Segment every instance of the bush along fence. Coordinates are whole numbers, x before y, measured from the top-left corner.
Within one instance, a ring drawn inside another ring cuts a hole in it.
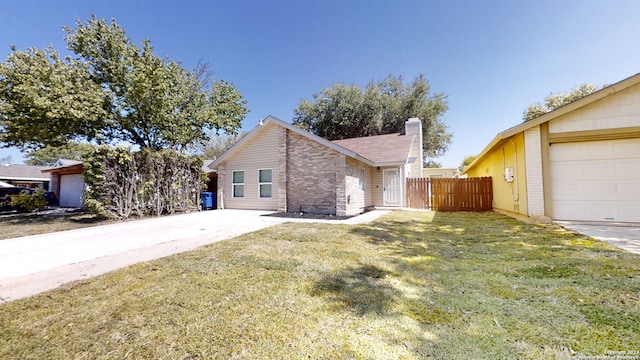
[[[477,178],[437,178],[433,179],[421,178],[413,178],[407,179],[407,185],[406,202],[408,207],[420,209],[431,209],[437,211],[488,211],[492,210],[493,195],[492,188],[492,177],[479,177]]]
[[[172,150],[153,151],[145,150],[134,152],[122,147],[113,148],[99,147],[89,155],[84,163],[84,178],[86,186],[84,197],[85,206],[92,212],[106,217],[124,219],[134,216],[141,217],[151,215],[171,214],[198,210],[200,203],[200,193],[206,181],[206,176],[202,170],[202,160],[198,157],[185,155]]]

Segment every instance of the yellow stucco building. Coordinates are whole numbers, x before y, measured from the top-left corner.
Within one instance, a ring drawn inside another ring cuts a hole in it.
[[[463,173],[471,177],[489,176],[493,178],[494,210],[530,222],[547,222],[551,220],[593,221],[604,222],[640,222],[640,75],[639,73],[544,115],[501,132],[491,141]]]

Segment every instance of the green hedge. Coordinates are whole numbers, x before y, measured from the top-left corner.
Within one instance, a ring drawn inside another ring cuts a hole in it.
[[[200,193],[206,181],[206,175],[202,170],[202,158],[195,156],[190,156],[171,150],[154,151],[146,150],[134,152],[122,147],[111,148],[102,146],[97,148],[89,155],[84,163],[84,178],[86,186],[84,194],[84,203],[89,210],[103,216],[122,219],[134,216],[160,215],[166,213],[171,214],[198,210],[200,203]]]

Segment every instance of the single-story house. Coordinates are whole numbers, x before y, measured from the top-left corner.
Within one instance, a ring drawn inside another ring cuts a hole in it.
[[[84,179],[82,178],[83,166],[81,161],[64,159],[60,159],[50,168],[42,169],[42,173],[50,173],[50,184],[49,191],[55,192],[58,195],[60,207],[66,207],[79,208],[83,207],[82,198],[85,186]]]
[[[640,73],[632,76],[548,113],[499,133],[467,168],[464,173],[471,177],[480,176],[493,176],[494,210],[532,222],[545,222],[551,220],[618,222],[640,222]]]
[[[459,176],[458,168],[423,168],[423,178],[454,178]]]
[[[40,166],[33,166],[21,164],[0,164],[0,180],[14,186],[33,188],[39,188],[45,190],[49,188],[49,177],[41,173],[41,170],[47,168]]]
[[[217,208],[270,210],[280,212],[297,211],[334,214],[341,216],[357,214],[374,207],[401,207],[405,205],[405,179],[411,177],[422,177],[422,122],[415,117],[405,122],[405,133],[399,133],[342,140],[330,141],[273,117],[269,116],[226,152],[211,163],[210,168],[218,171]]]

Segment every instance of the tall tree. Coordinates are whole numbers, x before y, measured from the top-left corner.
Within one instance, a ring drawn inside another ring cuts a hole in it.
[[[544,99],[544,103],[535,103],[529,106],[523,113],[523,121],[529,121],[561,107],[599,90],[600,88],[592,84],[584,83],[571,89],[571,91],[567,93],[551,94]]]
[[[247,133],[241,133],[239,134],[226,134],[218,136],[213,136],[207,141],[196,145],[193,150],[195,154],[200,154],[206,159],[215,159],[221,155],[230,148],[242,138]]]
[[[312,100],[303,99],[294,110],[294,124],[319,136],[332,140],[400,132],[404,131],[404,123],[408,118],[417,117],[422,120],[424,153],[426,157],[433,158],[443,155],[451,142],[452,134],[448,132],[443,116],[448,109],[446,96],[440,93],[432,94],[430,85],[421,73],[409,84],[404,84],[402,76],[389,76],[383,80],[371,82],[363,89],[355,85],[335,84],[314,94]]]
[[[77,57],[61,59],[54,49],[18,51],[14,47],[6,62],[0,64],[0,141],[9,146],[33,149],[48,145],[59,146],[71,139],[109,143],[122,141],[155,150],[164,148],[183,149],[198,141],[207,140],[210,130],[236,133],[248,111],[245,107],[246,102],[234,86],[224,81],[207,82],[206,67],[190,71],[185,70],[180,64],[154,54],[150,40],[143,41],[141,47],[136,46],[114,19],[109,23],[93,16],[86,23],[76,22],[76,29],[64,27],[68,47]]]
[[[458,168],[459,172],[463,172],[476,158],[478,156],[474,155],[467,155],[469,156],[465,156],[462,161]]]
[[[25,164],[39,166],[53,166],[58,159],[66,159],[82,161],[94,150],[94,146],[86,143],[80,143],[70,142],[60,146],[48,146],[27,152],[25,156],[26,157]]]

